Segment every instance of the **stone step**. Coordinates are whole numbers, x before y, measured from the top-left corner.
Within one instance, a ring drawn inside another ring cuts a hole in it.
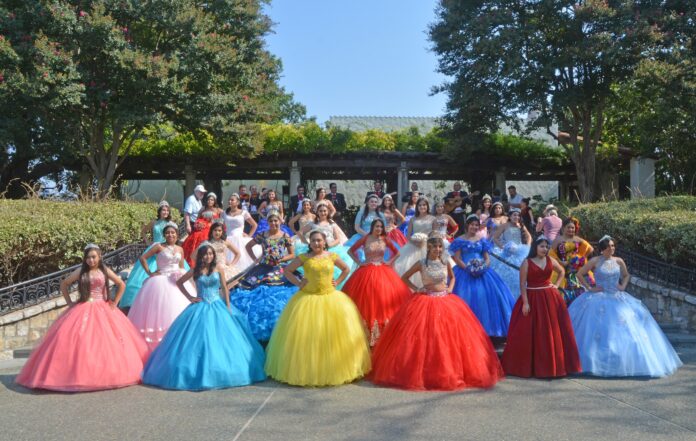
[[[13,358],[16,359],[24,359],[28,358],[30,354],[33,349],[33,347],[24,347],[22,348],[18,348],[13,350]]]
[[[696,348],[696,335],[680,332],[682,333],[674,332],[665,333],[670,342],[675,346],[683,346],[692,347]]]
[[[666,333],[680,333],[684,332],[684,328],[679,324],[675,323],[658,323],[662,330]]]

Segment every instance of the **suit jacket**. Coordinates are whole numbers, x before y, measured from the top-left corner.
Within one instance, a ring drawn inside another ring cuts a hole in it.
[[[403,197],[402,196],[401,202],[404,203],[408,203],[410,200],[413,192],[409,191],[408,192],[407,191]]]
[[[466,211],[466,206],[472,204],[472,202],[467,192],[463,191],[459,191],[459,195],[462,199],[462,204],[461,206],[462,210]],[[444,199],[445,204],[446,203],[455,198],[457,192],[452,191],[452,192],[447,193],[447,194]]]
[[[292,213],[293,215],[302,211],[300,206],[299,204],[300,200],[298,195],[295,195],[290,197],[290,206],[288,211]],[[308,199],[308,195],[303,195],[303,199]]]
[[[330,200],[334,206],[337,212],[344,212],[347,208],[347,204],[344,195],[341,193],[336,193],[335,195],[329,192],[326,197],[326,199]]]

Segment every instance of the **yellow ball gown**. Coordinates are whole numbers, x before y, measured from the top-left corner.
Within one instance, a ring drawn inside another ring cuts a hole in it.
[[[299,256],[303,264],[307,285],[293,296],[286,306],[277,322],[267,347],[267,356],[265,368],[267,375],[281,382],[301,386],[332,386],[351,382],[366,375],[371,367],[370,355],[367,334],[357,308],[351,299],[332,285],[334,262],[338,256],[334,253],[329,253],[323,256],[311,257],[306,253]]]

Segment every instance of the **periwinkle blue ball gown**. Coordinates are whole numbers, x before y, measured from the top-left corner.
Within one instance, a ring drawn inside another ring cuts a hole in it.
[[[491,248],[490,242],[484,238],[473,242],[466,240],[463,236],[450,243],[449,252],[453,255],[459,250],[461,254],[461,259],[467,266],[466,270],[456,265],[453,269],[455,280],[454,293],[464,300],[474,313],[481,323],[488,336],[503,337],[507,335],[511,315],[515,300],[503,280],[490,268],[481,267],[480,271],[475,271],[474,261],[484,262],[483,252],[488,252]]]
[[[144,268],[138,259],[133,267],[127,279],[126,288],[118,306],[121,308],[126,308],[131,306],[144,282],[149,277]],[[148,251],[157,243],[164,243],[163,229],[169,221],[162,219],[155,221],[152,229],[153,243],[146,249],[144,253]],[[147,259],[148,266],[151,272],[155,272],[157,269],[156,254]],[[184,264],[185,272],[191,269],[186,261]]]
[[[407,234],[408,230],[409,222],[413,216],[415,216],[416,212],[415,208],[407,208],[405,215],[405,218],[403,222],[399,227],[399,228],[402,232],[408,238]]]
[[[162,341],[153,352],[144,368],[142,376],[143,383],[167,389],[186,390],[206,390],[248,385],[254,382],[262,381],[266,378],[263,368],[265,361],[264,351],[252,334],[245,316],[234,307],[228,308],[220,296],[220,274],[216,272],[209,275],[201,275],[196,282],[198,296],[202,301],[189,305],[176,319]]]
[[[501,236],[501,240],[503,243],[503,248],[495,247],[490,251],[507,262],[517,267],[517,269],[501,261],[494,256],[490,256],[490,268],[496,272],[504,282],[515,299],[520,296],[520,291],[519,268],[527,257],[530,250],[530,246],[522,243],[522,238],[521,229],[516,227],[511,226],[506,229]]]
[[[648,310],[641,301],[618,289],[621,272],[620,267],[615,259],[607,259],[602,257],[594,271],[596,286],[603,288],[600,292],[586,292],[575,299],[568,309],[574,330],[582,365],[583,373],[605,377],[623,377],[638,376],[663,377],[671,374],[683,364],[666,337]]]
[[[362,219],[364,208],[357,213],[356,217],[356,221],[361,220],[360,224],[360,228],[368,233],[370,231],[371,225],[374,220],[379,218],[386,223],[386,221],[382,213],[377,211],[369,212],[365,215],[364,219]],[[362,238],[363,235],[359,233],[355,233],[344,245],[349,248]],[[360,255],[361,261],[364,257],[364,255]]]

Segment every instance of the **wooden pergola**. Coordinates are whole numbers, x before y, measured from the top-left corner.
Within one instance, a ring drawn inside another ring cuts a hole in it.
[[[559,181],[563,197],[567,190],[576,180],[575,170],[571,163],[560,165],[555,161],[542,158],[536,159],[500,158],[482,153],[478,153],[453,160],[432,152],[349,152],[341,153],[315,152],[310,154],[290,153],[263,155],[252,158],[195,157],[191,158],[167,157],[127,157],[120,169],[121,179],[146,180],[186,180],[185,192],[190,195],[197,179],[204,181],[209,189],[220,192],[222,180],[241,180],[272,179],[288,181],[290,190],[309,180],[380,180],[386,183],[388,189],[397,189],[399,198],[408,191],[409,180],[458,180],[469,183],[473,188],[489,191],[496,188],[504,190],[506,180],[539,181]]]

